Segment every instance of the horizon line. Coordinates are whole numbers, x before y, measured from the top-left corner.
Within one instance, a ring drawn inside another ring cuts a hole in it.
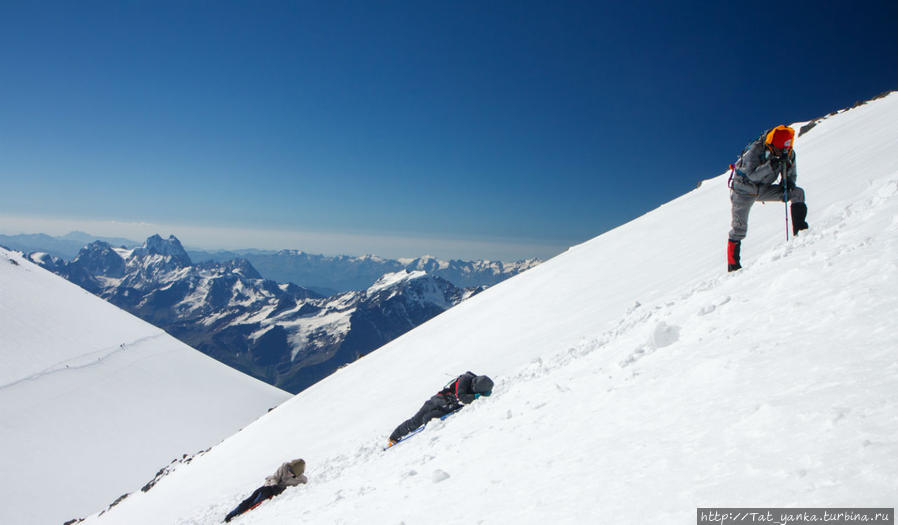
[[[373,233],[270,229],[246,227],[210,226],[129,221],[0,215],[0,233],[11,236],[45,234],[56,238],[78,232],[97,237],[118,237],[139,244],[152,235],[168,236],[173,235],[186,246],[196,250],[228,251],[245,250],[292,250],[328,256],[375,256],[393,259],[413,259],[428,255],[439,259],[482,260],[509,262],[531,259],[547,260],[584,240],[564,242],[557,242],[535,239],[445,236],[421,234],[405,234],[393,232]]]

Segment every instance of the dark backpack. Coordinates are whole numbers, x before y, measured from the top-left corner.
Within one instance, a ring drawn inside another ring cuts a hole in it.
[[[764,144],[768,131],[763,131],[758,138],[746,145],[738,156],[735,162],[729,165],[730,171],[728,182],[728,187],[733,190],[733,182],[735,177],[745,177],[745,174],[739,169],[742,168],[744,156],[758,143]],[[764,148],[765,154],[766,156],[766,148]]]

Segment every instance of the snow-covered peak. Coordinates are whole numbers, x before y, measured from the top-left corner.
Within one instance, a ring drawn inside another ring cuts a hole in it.
[[[235,274],[245,279],[254,280],[260,280],[264,278],[261,275],[250,262],[243,258],[236,258],[222,263],[217,263],[213,262],[201,263],[196,266],[199,268],[205,268],[212,269],[225,274]]]
[[[33,252],[28,254],[28,258],[33,262],[40,264],[47,264],[53,260],[53,256],[45,252]]]
[[[411,270],[422,270],[431,274],[449,267],[449,262],[439,260],[435,257],[428,255],[409,261],[406,265],[406,269]]]
[[[119,254],[119,256],[126,260],[132,256],[134,251],[134,248],[113,247],[114,251]]]
[[[357,258],[361,261],[369,262],[382,263],[387,260],[377,255],[371,254],[366,254]]]
[[[403,271],[389,273],[384,275],[380,278],[370,287],[366,291],[367,295],[371,296],[388,288],[396,286],[402,283],[423,277],[427,275],[427,272],[421,270],[415,271],[401,270]]]

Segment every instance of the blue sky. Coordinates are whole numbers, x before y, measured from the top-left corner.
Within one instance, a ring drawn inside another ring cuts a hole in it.
[[[515,259],[551,255],[638,216],[694,188],[698,181],[721,173],[746,143],[771,125],[814,118],[898,86],[898,2],[837,2],[752,3],[586,2],[87,2],[0,4],[0,233],[62,233],[77,229],[105,235],[176,234],[188,245],[211,248],[288,248],[327,253]]]

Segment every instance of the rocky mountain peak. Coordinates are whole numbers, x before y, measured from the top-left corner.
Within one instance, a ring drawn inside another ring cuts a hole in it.
[[[138,256],[153,255],[160,255],[166,257],[170,257],[172,261],[181,266],[191,266],[192,263],[190,258],[180,242],[174,235],[170,235],[166,240],[157,234],[148,237],[143,246],[134,250],[134,255]]]
[[[243,258],[235,258],[223,265],[225,270],[231,273],[238,274],[247,279],[262,279],[263,277],[249,261]]]
[[[125,268],[125,262],[119,254],[107,243],[103,241],[95,241],[82,248],[80,252],[72,262],[73,265],[81,268],[89,274],[94,276],[120,277],[124,274]]]

